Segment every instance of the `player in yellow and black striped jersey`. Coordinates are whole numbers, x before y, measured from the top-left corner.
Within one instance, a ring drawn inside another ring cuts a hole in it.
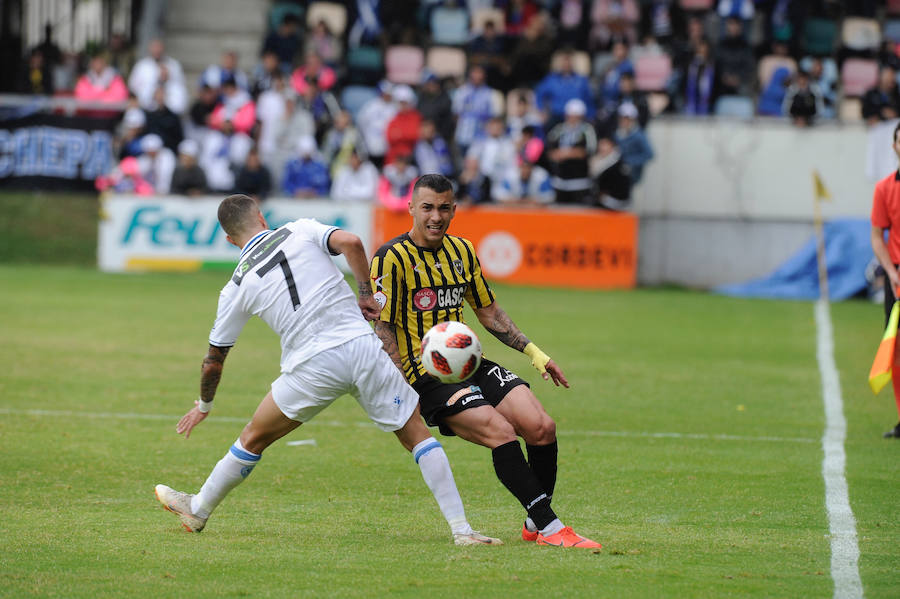
[[[483,276],[471,242],[455,236],[445,235],[440,246],[434,249],[417,246],[406,233],[384,244],[374,257],[371,269],[374,289],[379,303],[384,302],[381,320],[396,323],[398,328],[397,342],[404,374],[412,385],[428,376],[419,359],[422,336],[436,323],[452,320],[463,321],[463,299],[474,308],[482,308],[493,303],[494,298]]]
[[[557,445],[555,424],[524,380],[497,363],[484,359],[476,372],[463,383],[445,384],[427,374],[419,359],[422,336],[436,323],[452,320],[463,321],[463,302],[470,306],[483,326],[503,343],[528,355],[545,380],[569,387],[562,370],[518,329],[514,322],[498,304],[483,275],[472,242],[446,233],[456,209],[451,182],[441,175],[425,175],[416,182],[409,208],[413,221],[413,229],[381,246],[372,261],[371,272],[375,300],[383,307],[374,329],[384,344],[384,348],[419,395],[421,412],[429,426],[438,426],[443,434],[457,436],[491,449],[495,473],[507,489],[521,502],[528,515],[522,530],[522,539],[540,544],[596,548],[601,546],[564,526],[550,507],[557,474]],[[528,461],[523,454],[516,436],[525,439]]]

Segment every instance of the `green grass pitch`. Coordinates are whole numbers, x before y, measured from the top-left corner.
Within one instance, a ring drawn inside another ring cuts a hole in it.
[[[153,497],[154,483],[194,492],[239,432],[278,371],[279,341],[261,322],[252,320],[227,361],[214,412],[186,442],[173,429],[198,393],[199,368],[219,291],[228,274],[112,276],[84,268],[6,265],[0,273],[0,597],[724,597],[831,597],[832,587],[820,441],[824,424],[812,304],[738,300],[684,291],[582,292],[494,286],[500,301],[524,331],[562,365],[573,386],[565,391],[542,381],[523,356],[503,347],[476,325],[488,354],[527,378],[559,425],[560,471],[554,506],[565,522],[605,545],[600,553],[525,545],[518,537],[524,511],[495,479],[488,451],[453,438],[443,438],[472,525],[505,541],[504,547],[457,548],[411,457],[393,438],[369,425],[357,403],[346,397],[267,451],[253,475],[224,501],[202,534],[187,534]],[[880,335],[881,308],[859,301],[831,307],[847,422],[847,480],[859,536],[861,577],[867,597],[896,597],[900,586],[898,454],[900,443],[879,438],[897,417],[888,391],[875,399],[866,386],[865,375]],[[286,440],[315,439],[316,445],[288,446]]]

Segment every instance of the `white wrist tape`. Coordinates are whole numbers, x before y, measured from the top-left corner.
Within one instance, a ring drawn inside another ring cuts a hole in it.
[[[197,405],[198,409],[201,413],[207,413],[211,410],[213,402],[206,402],[200,397]]]

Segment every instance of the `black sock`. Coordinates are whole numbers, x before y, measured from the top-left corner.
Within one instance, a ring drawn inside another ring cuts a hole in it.
[[[495,447],[492,452],[494,467],[498,478],[511,493],[516,497],[526,510],[528,515],[539,529],[545,528],[557,517],[550,506],[550,499],[537,477],[528,465],[522,452],[518,440]]]
[[[557,474],[557,467],[558,445],[556,439],[548,445],[532,445],[526,444],[526,449],[528,457],[528,463],[530,467],[535,474],[551,501],[555,487]]]

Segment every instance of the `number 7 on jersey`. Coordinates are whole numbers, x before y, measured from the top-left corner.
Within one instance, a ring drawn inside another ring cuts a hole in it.
[[[263,266],[257,270],[257,274],[261,278],[277,266],[280,266],[283,272],[294,310],[296,310],[301,304],[297,291],[293,275],[283,250],[280,250],[272,256],[272,258]]]

